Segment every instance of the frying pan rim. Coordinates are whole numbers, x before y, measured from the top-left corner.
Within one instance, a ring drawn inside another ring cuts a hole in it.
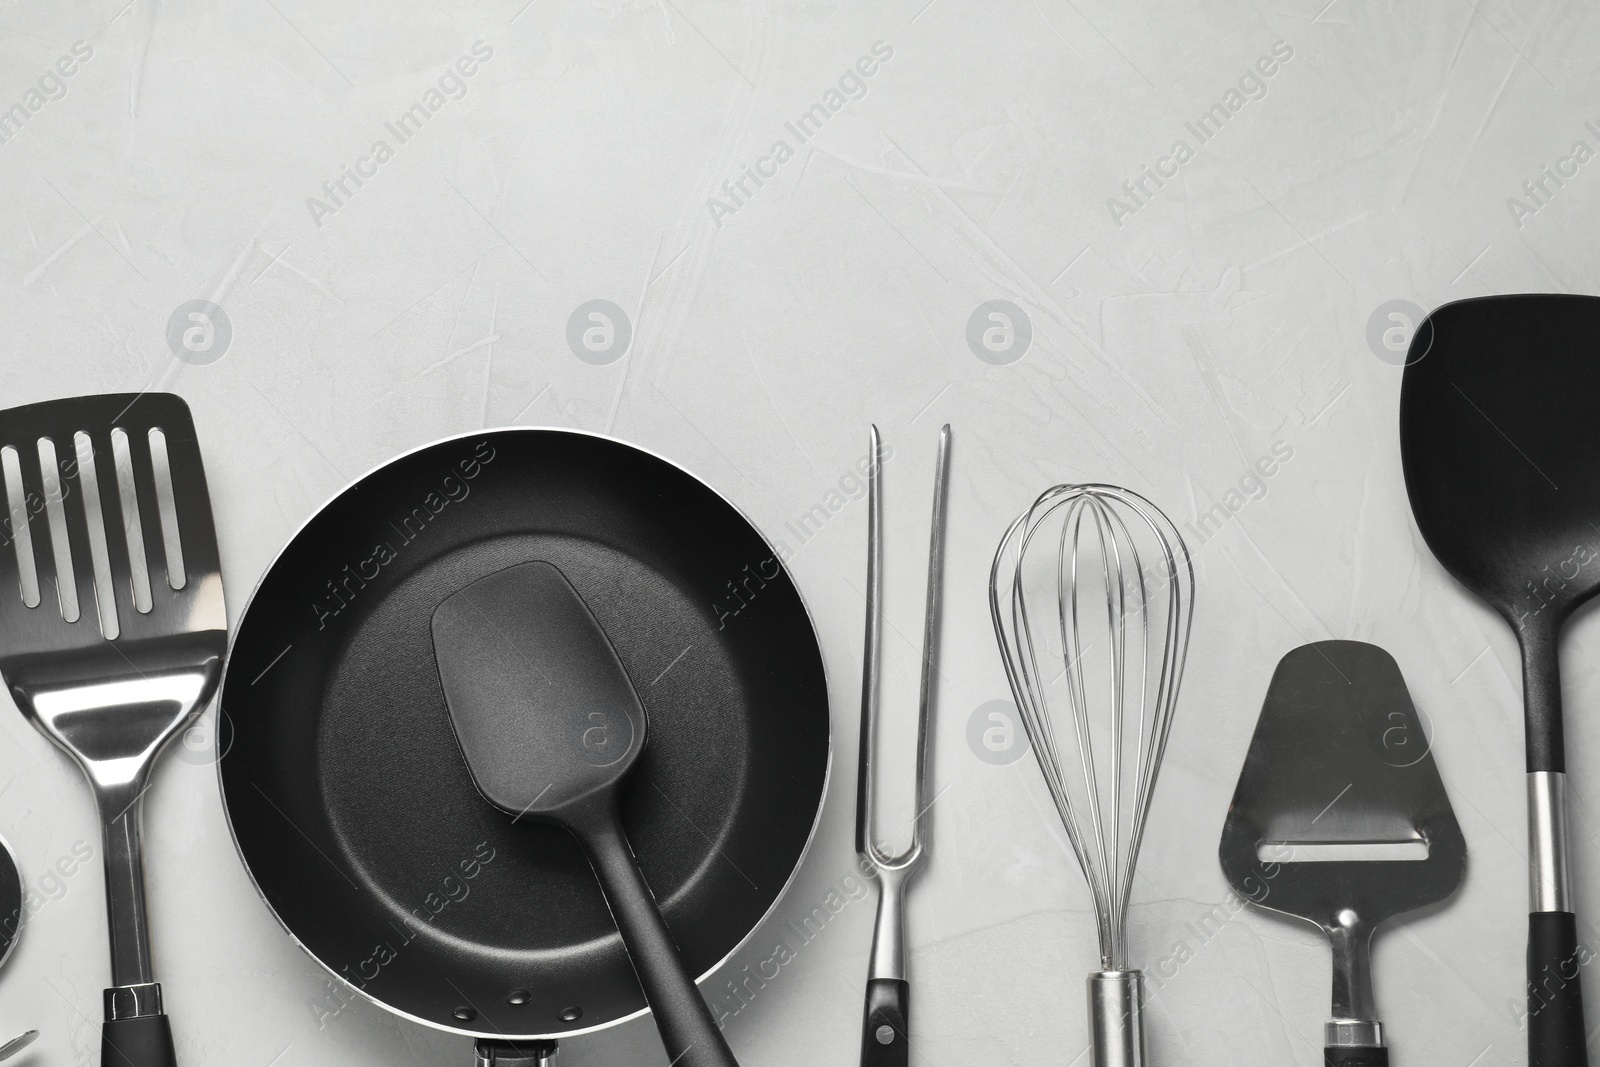
[[[19,904],[19,914],[17,923],[9,942],[0,953],[0,968],[4,965],[15,951],[21,939],[26,921],[25,908]],[[0,836],[0,849],[9,860],[17,878],[17,882],[23,891],[22,896],[24,905],[27,895],[26,882],[22,874],[22,868],[14,848],[4,836]]]
[[[287,551],[296,544],[311,524],[351,490],[366,482],[377,472],[423,452],[466,439],[501,433],[534,434],[550,433],[590,438],[622,446],[656,459],[698,483],[735,512],[777,559],[777,550],[747,513],[721,492],[687,468],[649,448],[609,434],[575,428],[551,426],[499,426],[467,431],[435,439],[378,462],[338,489],[308,514],[263,568],[240,611],[237,624],[230,628],[228,645],[215,697],[219,715],[233,661],[234,646],[244,629],[244,623],[262,587]],[[418,1017],[389,1004],[349,982],[303,942],[267,898],[245,854],[228,801],[228,794],[222,777],[223,759],[216,759],[218,789],[231,841],[253,889],[272,916],[299,949],[345,988],[390,1013],[433,1030],[479,1039],[490,1035]],[[825,717],[827,750],[820,796],[806,840],[787,878],[767,909],[730,951],[695,979],[696,987],[704,983],[744,950],[789,894],[815,843],[828,797],[834,761],[834,744],[831,706]],[[650,1014],[648,1005],[632,1013],[592,1026],[555,1033],[502,1034],[493,1038],[513,1041],[564,1040],[602,1031]],[[822,671],[824,703],[831,690],[816,619],[791,571],[790,580],[815,642]]]

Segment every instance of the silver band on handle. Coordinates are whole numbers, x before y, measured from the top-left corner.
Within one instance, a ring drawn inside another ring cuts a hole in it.
[[[111,1021],[139,1018],[163,1014],[162,994],[160,984],[152,982],[106,988],[103,993],[104,1020]]]
[[[1571,911],[1567,854],[1566,779],[1563,772],[1540,771],[1527,774],[1530,854],[1529,858],[1530,912],[1566,912]]]
[[[1137,970],[1091,972],[1087,981],[1091,1035],[1090,1067],[1144,1067],[1146,1061],[1142,1009],[1144,996],[1142,972]]]
[[[1335,1019],[1325,1023],[1325,1036],[1324,1043],[1327,1048],[1385,1048],[1382,1023],[1371,1020]]]

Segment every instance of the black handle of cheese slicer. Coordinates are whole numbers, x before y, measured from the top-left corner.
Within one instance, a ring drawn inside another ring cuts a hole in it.
[[[1325,1047],[1325,1067],[1388,1067],[1387,1047]]]
[[[908,1019],[909,1007],[909,985],[907,981],[895,979],[870,979],[867,986],[860,1063],[862,1067],[909,1067]]]
[[[102,1037],[101,1067],[176,1067],[177,1063],[169,1020],[165,1014],[152,1014],[133,1018],[109,1019],[103,1024]]]

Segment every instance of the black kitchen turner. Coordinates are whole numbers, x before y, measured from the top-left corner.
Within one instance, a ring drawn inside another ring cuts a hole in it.
[[[1400,445],[1406,485],[1417,526],[1432,552],[1455,578],[1502,614],[1517,634],[1522,654],[1530,847],[1530,912],[1528,962],[1529,1067],[1581,1067],[1588,1064],[1575,923],[1568,883],[1564,753],[1558,657],[1560,629],[1574,610],[1600,589],[1600,298],[1568,295],[1512,295],[1464,300],[1438,308],[1420,325],[1410,348],[1400,396]]]
[[[1449,897],[1460,882],[1465,869],[1466,846],[1397,664],[1382,648],[1355,641],[1326,641],[1299,647],[1283,657],[1274,673],[1223,829],[1219,851],[1222,870],[1237,893],[1262,908],[1315,923],[1329,936],[1333,956],[1332,1019],[1325,1026],[1325,1064],[1388,1067],[1387,1051],[1374,1000],[1370,946],[1373,933],[1388,919]]]
[[[512,815],[549,821],[569,829],[588,854],[656,1022],[670,1062],[678,1067],[739,1067],[685,968],[625,836],[617,807],[621,786],[644,747],[647,723],[644,709],[609,639],[576,590],[553,564],[533,561],[498,571],[461,589],[438,605],[431,622],[435,654],[453,728],[476,787],[491,804]]]

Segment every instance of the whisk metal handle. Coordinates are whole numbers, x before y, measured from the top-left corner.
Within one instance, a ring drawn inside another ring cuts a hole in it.
[[[1138,970],[1093,972],[1087,980],[1091,1039],[1090,1067],[1146,1067],[1143,1011],[1144,1000],[1143,973]]]

